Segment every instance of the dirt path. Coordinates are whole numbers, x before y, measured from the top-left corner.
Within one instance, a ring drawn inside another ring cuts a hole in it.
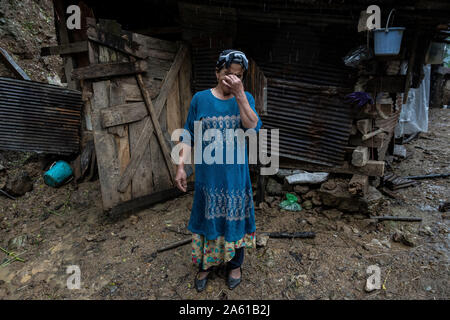
[[[435,299],[450,299],[448,214],[436,211],[440,200],[449,200],[449,179],[422,180],[419,186],[399,190],[404,200],[382,199],[383,214],[417,216],[424,218],[421,223],[394,222],[373,223],[361,215],[326,216],[316,209],[292,213],[281,212],[276,208],[257,209],[257,231],[316,231],[316,239],[300,240],[270,239],[266,247],[246,251],[243,273],[244,280],[238,288],[232,291],[227,289],[223,275],[216,275],[210,281],[206,291],[198,294],[192,284],[196,269],[190,262],[190,244],[159,254],[153,259],[151,254],[158,248],[171,242],[191,237],[186,229],[192,202],[192,193],[111,222],[101,213],[101,198],[98,181],[52,189],[44,184],[38,164],[31,162],[24,166],[35,180],[33,191],[14,201],[0,196],[0,245],[6,249],[10,240],[21,236],[25,241],[16,251],[26,262],[15,262],[0,269],[0,299],[7,299]],[[449,111],[432,109],[430,116],[430,132],[407,144],[408,158],[392,166],[397,175],[408,175],[450,171],[449,131]],[[386,289],[365,293],[364,288],[367,279],[366,268],[371,265],[378,265],[381,270],[381,279]],[[70,265],[78,265],[81,271],[81,289],[69,290],[66,285],[67,277],[66,268]],[[409,246],[391,239],[396,232],[407,234],[415,246]],[[45,212],[59,205],[63,205],[52,213]],[[0,263],[7,256],[0,252]]]

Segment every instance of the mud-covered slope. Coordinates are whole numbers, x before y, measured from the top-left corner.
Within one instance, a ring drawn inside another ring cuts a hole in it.
[[[54,24],[53,5],[51,0],[0,0],[0,47],[6,50],[15,60],[22,69],[29,75],[32,80],[44,82],[48,82],[56,76],[61,77],[63,67],[61,58],[57,56],[47,57],[40,57],[40,48],[57,44]],[[0,76],[13,77],[9,70],[0,61]]]

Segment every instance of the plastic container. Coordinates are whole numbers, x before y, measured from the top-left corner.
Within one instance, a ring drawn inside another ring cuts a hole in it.
[[[65,161],[59,160],[52,165],[48,171],[44,173],[44,182],[48,185],[54,187],[58,187],[62,185],[73,173],[73,171],[69,164]]]
[[[374,51],[375,55],[380,56],[398,55],[400,51],[403,34],[405,27],[388,27],[391,16],[394,10],[393,8],[390,13],[385,28],[374,29]]]
[[[430,45],[426,54],[425,60],[425,64],[442,64],[444,60],[446,51],[446,43],[435,42],[431,41]]]

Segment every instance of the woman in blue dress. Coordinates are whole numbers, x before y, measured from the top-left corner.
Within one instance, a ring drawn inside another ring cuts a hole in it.
[[[206,154],[209,143],[218,143],[223,149],[215,149],[210,153],[216,161],[205,159],[200,163],[195,158],[195,184],[194,199],[188,229],[193,233],[192,246],[192,262],[199,267],[194,283],[198,292],[205,289],[209,274],[213,267],[225,263],[228,271],[227,284],[231,290],[241,282],[241,267],[244,256],[244,248],[252,248],[256,247],[255,228],[255,219],[252,188],[250,178],[247,155],[239,152],[238,143],[239,138],[230,139],[227,129],[240,130],[246,134],[255,134],[261,128],[262,123],[255,109],[255,101],[252,95],[244,89],[242,81],[248,69],[248,60],[243,52],[235,50],[225,50],[220,55],[216,65],[217,85],[213,88],[197,92],[192,98],[185,126],[189,138],[182,138],[183,146],[181,156],[189,154],[192,146],[196,149],[201,144],[201,155]],[[187,185],[183,159],[177,167],[176,183],[178,188],[185,193]],[[203,135],[209,129],[216,129],[216,135],[210,139],[194,137],[194,133],[200,133],[195,127],[197,125]],[[231,164],[226,154],[230,149],[234,158]],[[242,155],[245,161],[239,160]]]

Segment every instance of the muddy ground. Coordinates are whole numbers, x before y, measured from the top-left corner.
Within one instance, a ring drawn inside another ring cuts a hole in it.
[[[399,190],[397,200],[386,196],[382,198],[377,214],[415,216],[423,218],[422,222],[390,222],[374,223],[362,214],[342,214],[317,207],[299,212],[283,212],[268,205],[256,210],[257,231],[314,231],[317,235],[315,239],[269,239],[267,246],[246,251],[242,284],[233,291],[227,289],[223,275],[219,273],[211,278],[206,291],[198,294],[192,284],[196,269],[190,261],[190,244],[152,256],[156,249],[172,242],[191,237],[186,229],[193,197],[191,193],[113,221],[102,213],[99,181],[81,183],[77,186],[70,183],[56,190],[44,184],[40,164],[29,154],[17,154],[10,159],[4,153],[8,173],[25,169],[34,180],[34,189],[16,200],[0,197],[0,244],[4,249],[10,245],[25,262],[16,261],[0,269],[0,299],[446,299],[450,298],[448,213],[438,212],[439,201],[449,200],[449,178],[422,180],[418,186]],[[449,109],[432,109],[430,113],[430,130],[406,145],[408,156],[404,161],[391,163],[393,172],[401,176],[450,171],[449,131]],[[378,265],[381,270],[381,281],[385,288],[368,293],[364,290],[367,277],[366,270],[369,265]],[[71,265],[79,265],[81,272],[81,289],[68,290],[66,268]],[[408,241],[394,242],[395,234],[408,236]],[[0,251],[0,264],[8,256]]]

